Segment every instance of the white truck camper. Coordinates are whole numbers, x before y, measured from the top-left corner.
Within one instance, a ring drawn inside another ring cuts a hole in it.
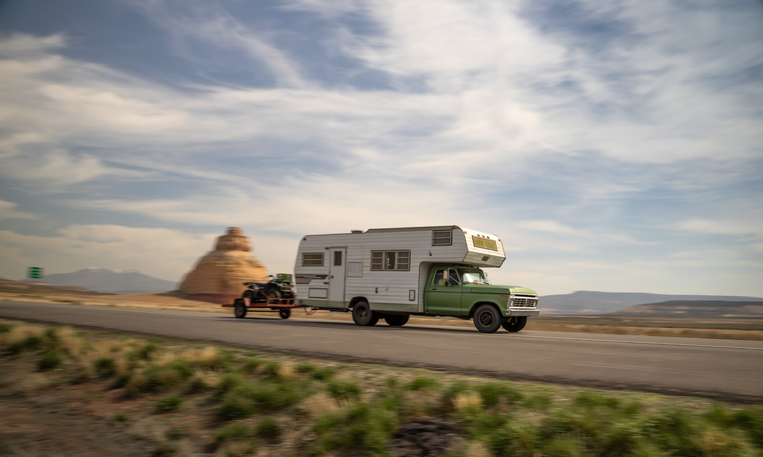
[[[493,333],[501,327],[512,332],[522,330],[530,316],[538,316],[536,291],[517,286],[499,286],[490,284],[480,267],[498,268],[505,262],[502,240],[494,235],[453,225],[446,226],[370,229],[365,231],[355,230],[349,233],[304,236],[300,242],[295,267],[296,296],[299,305],[336,311],[351,311],[356,325],[374,325],[382,318],[391,326],[405,325],[410,315],[449,316],[473,320],[477,329],[485,333]]]

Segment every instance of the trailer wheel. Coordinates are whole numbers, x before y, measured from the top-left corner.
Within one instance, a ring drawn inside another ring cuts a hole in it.
[[[279,312],[279,316],[283,319],[287,319],[290,317],[291,311],[290,309],[280,309]]]
[[[352,313],[353,320],[357,325],[364,326],[372,326],[376,324],[379,320],[379,316],[371,310],[369,304],[364,301],[360,301],[354,305]]]
[[[500,328],[502,321],[502,317],[498,309],[492,305],[484,304],[477,308],[473,318],[475,327],[482,333],[494,333]]]
[[[510,318],[502,323],[502,327],[506,330],[510,332],[518,332],[522,330],[525,326],[527,322],[527,316],[515,316],[517,317]]]
[[[241,318],[241,319],[245,318],[245,317],[247,313],[247,309],[242,299],[236,299],[234,306],[234,314],[236,318]]]
[[[388,315],[384,317],[384,318],[389,326],[403,326],[408,322],[410,315],[407,314],[403,315]]]

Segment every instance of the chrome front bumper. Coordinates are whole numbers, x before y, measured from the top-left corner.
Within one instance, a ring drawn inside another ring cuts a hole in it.
[[[527,316],[529,317],[534,316],[538,316],[540,312],[539,310],[532,310],[524,308],[508,308],[505,316]]]

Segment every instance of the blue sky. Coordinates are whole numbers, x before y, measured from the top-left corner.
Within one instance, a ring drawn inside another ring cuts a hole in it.
[[[300,236],[381,227],[456,224],[500,235],[508,250],[504,267],[490,273],[493,282],[525,285],[546,294],[586,290],[763,296],[763,47],[763,5],[758,1],[643,2],[419,1],[321,1],[6,0],[0,10],[0,276],[21,279],[28,266],[43,266],[49,274],[89,267],[136,270],[165,279],[179,281],[227,226],[240,226],[253,239],[254,253],[274,272],[291,271]]]

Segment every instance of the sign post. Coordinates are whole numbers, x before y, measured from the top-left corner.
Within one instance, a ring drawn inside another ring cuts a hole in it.
[[[44,269],[41,267],[30,267],[28,268],[27,277],[30,279],[40,279],[44,277]]]

